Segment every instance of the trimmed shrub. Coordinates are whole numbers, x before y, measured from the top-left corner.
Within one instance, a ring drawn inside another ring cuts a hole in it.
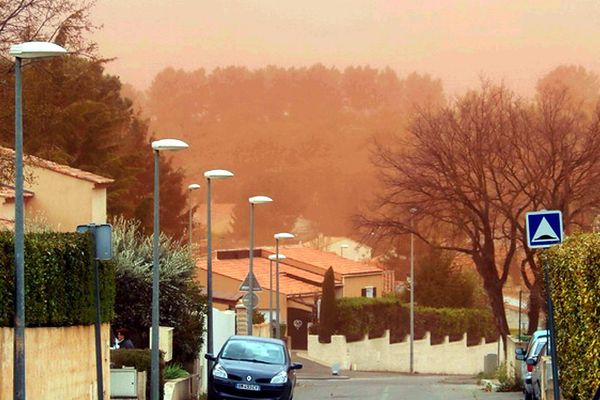
[[[335,328],[336,334],[345,335],[349,341],[361,340],[365,335],[374,338],[383,336],[385,330],[390,330],[390,342],[401,342],[410,332],[410,310],[409,305],[402,303],[400,299],[393,297],[373,298],[358,297],[337,299],[337,322]],[[459,340],[466,331],[468,344],[477,344],[483,336],[488,340],[496,340],[498,336],[490,310],[415,307],[415,338],[422,338],[428,330],[431,334],[433,343],[441,343],[445,335],[454,340]]]
[[[151,399],[151,349],[119,349],[110,351],[110,358],[111,368],[134,367],[139,372],[147,371],[146,390],[146,398]],[[164,393],[164,371],[165,367],[164,354],[161,350],[159,353],[159,375],[160,379],[159,386],[159,393],[160,399],[163,399]]]
[[[30,233],[25,236],[25,270],[26,322],[27,326],[48,326],[55,327],[93,324],[95,320],[93,246],[90,234],[45,232],[41,233]],[[14,233],[3,230],[0,234],[0,326],[14,326]],[[99,276],[101,295],[101,320],[108,323],[114,316],[115,282],[114,264],[110,262],[99,262]]]
[[[548,263],[552,298],[555,310],[554,314],[556,326],[558,363],[562,391],[566,399],[587,400],[593,397],[595,391],[600,385],[600,342],[598,334],[600,330],[600,234],[580,234],[569,237],[561,246],[556,246],[542,254],[542,260]]]

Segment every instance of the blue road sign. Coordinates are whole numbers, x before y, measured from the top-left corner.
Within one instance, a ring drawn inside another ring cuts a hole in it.
[[[562,213],[558,210],[543,210],[545,211],[530,212],[526,214],[526,224],[528,247],[533,248],[546,248],[561,243],[563,239],[563,234]]]

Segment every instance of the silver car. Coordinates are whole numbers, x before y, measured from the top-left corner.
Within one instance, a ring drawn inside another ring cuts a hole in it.
[[[548,335],[548,330],[537,330],[533,335],[526,350],[522,349],[516,349],[516,359],[524,361],[521,365],[521,376],[524,393],[524,400],[533,400],[533,388],[531,384],[531,373],[533,369],[533,365],[528,365],[526,361],[527,360],[534,356],[538,357],[541,350],[547,341]]]
[[[548,341],[542,348],[538,356],[533,356],[526,361],[526,363],[533,366],[533,369],[531,373],[531,384],[533,391],[533,398],[537,400],[541,400],[542,396],[541,389],[541,380],[545,378],[541,374],[541,369],[542,358],[550,353],[550,344]]]

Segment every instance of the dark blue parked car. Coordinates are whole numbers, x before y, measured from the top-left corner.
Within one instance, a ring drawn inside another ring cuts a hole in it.
[[[206,359],[211,360],[212,364],[208,379],[208,400],[237,400],[246,399],[291,400],[296,381],[295,370],[302,368],[301,364],[291,362],[289,352],[284,342],[280,340],[247,336],[232,336],[224,345],[218,356],[206,354]]]

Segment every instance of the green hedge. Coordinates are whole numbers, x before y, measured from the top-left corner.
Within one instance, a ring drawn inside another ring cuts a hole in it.
[[[561,389],[566,399],[579,400],[587,400],[592,398],[600,383],[600,234],[581,234],[570,237],[561,245],[543,253],[542,259],[548,262],[551,282],[551,293],[554,304]]]
[[[336,334],[345,335],[349,341],[361,340],[366,334],[372,338],[383,336],[385,330],[390,330],[390,338],[393,343],[403,341],[410,331],[410,310],[408,305],[393,297],[371,298],[358,297],[337,299],[337,315]],[[498,334],[490,311],[481,309],[462,309],[415,307],[415,338],[422,338],[428,330],[431,334],[433,343],[442,343],[444,336],[450,336],[451,340],[459,340],[466,331],[468,344],[477,344],[483,336],[489,340],[497,340]]]
[[[25,313],[27,326],[68,326],[93,324],[95,320],[93,250],[90,234],[64,233],[36,233],[25,235]],[[0,235],[0,326],[14,326],[14,234],[4,230]],[[114,315],[115,281],[114,265],[110,262],[101,262],[99,268],[100,274],[101,304],[102,322],[109,322]]]
[[[146,398],[151,399],[151,349],[119,349],[110,351],[110,360],[111,368],[134,367],[139,372],[147,371],[146,390]],[[160,378],[159,387],[159,396],[161,400],[164,395],[164,371],[165,367],[164,354],[161,350],[159,353],[159,374]]]

